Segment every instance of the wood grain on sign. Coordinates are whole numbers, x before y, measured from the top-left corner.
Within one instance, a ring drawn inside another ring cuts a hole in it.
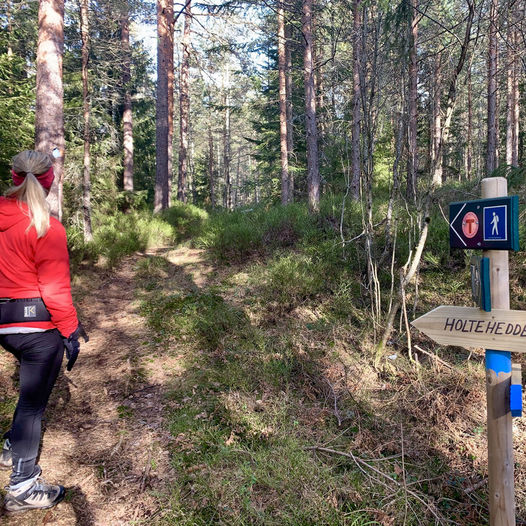
[[[474,307],[441,306],[416,319],[411,324],[439,344],[459,346],[466,348],[481,348],[514,352],[526,352],[526,311],[494,309],[490,312],[486,312]]]

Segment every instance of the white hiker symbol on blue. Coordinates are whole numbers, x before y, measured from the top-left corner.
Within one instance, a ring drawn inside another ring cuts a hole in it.
[[[496,205],[492,206],[484,207],[483,214],[483,241],[507,241],[507,231],[508,227],[507,222],[507,205]]]
[[[492,227],[492,231],[491,235],[493,236],[494,235],[498,236],[499,235],[498,228],[499,218],[495,211],[493,211],[493,218],[491,222]]]

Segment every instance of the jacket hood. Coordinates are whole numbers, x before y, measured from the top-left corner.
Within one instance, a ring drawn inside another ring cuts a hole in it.
[[[16,199],[12,198],[0,197],[0,232],[6,231],[22,221],[28,221],[27,209],[27,205],[19,203]]]

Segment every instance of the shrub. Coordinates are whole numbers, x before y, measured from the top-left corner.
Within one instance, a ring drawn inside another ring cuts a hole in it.
[[[90,242],[86,242],[79,227],[68,227],[68,243],[72,265],[74,270],[84,261],[93,263],[102,257],[106,268],[112,268],[125,256],[139,250],[144,250],[151,247],[173,243],[175,237],[173,228],[161,218],[145,212],[117,213],[111,216],[95,215],[93,219],[94,239]]]
[[[176,202],[169,208],[161,213],[161,218],[173,227],[177,241],[188,239],[199,235],[204,225],[208,219],[208,212],[193,205]]]

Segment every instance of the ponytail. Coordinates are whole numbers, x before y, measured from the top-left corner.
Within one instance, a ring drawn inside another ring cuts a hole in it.
[[[26,151],[17,155],[13,160],[13,170],[17,173],[25,173],[26,174],[21,184],[12,187],[7,190],[6,196],[14,197],[20,202],[26,203],[31,221],[26,232],[35,227],[37,238],[43,237],[48,231],[50,224],[50,213],[49,206],[46,200],[46,192],[35,176],[35,172],[39,174],[44,172],[50,168],[51,162],[49,156],[36,151]]]

